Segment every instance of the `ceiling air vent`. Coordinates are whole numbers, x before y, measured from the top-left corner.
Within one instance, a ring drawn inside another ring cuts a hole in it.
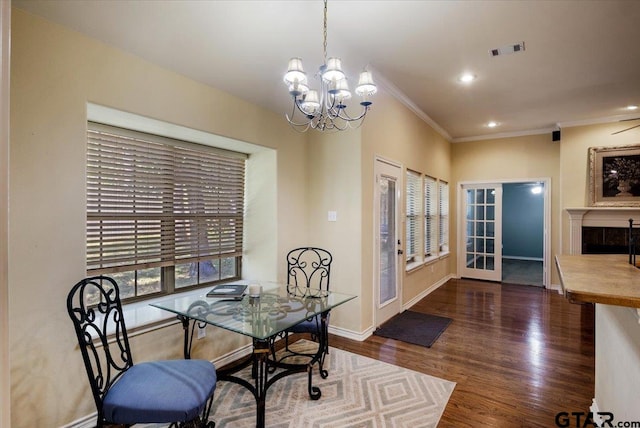
[[[489,50],[490,55],[493,57],[510,54],[523,51],[525,50],[525,45],[524,41],[519,43],[507,45]]]

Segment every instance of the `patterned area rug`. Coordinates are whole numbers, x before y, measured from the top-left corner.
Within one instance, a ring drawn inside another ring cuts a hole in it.
[[[327,428],[348,427],[436,427],[455,385],[451,382],[334,348],[330,348],[327,363],[330,377],[323,379],[314,372],[314,384],[321,389],[322,395],[318,401],[309,400],[307,389],[307,373],[302,373],[283,378],[270,387],[267,393],[266,426],[282,428],[319,427]],[[218,428],[255,428],[255,399],[244,387],[228,382],[220,382],[216,390],[211,419],[215,421]],[[312,342],[299,340],[296,344],[307,348]],[[250,369],[245,369],[243,376],[250,380]]]

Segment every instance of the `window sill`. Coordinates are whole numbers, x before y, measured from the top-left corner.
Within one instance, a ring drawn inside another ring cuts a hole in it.
[[[436,256],[432,256],[421,261],[408,263],[406,264],[405,271],[406,274],[410,274],[424,267],[449,257],[450,253],[448,252]]]
[[[158,297],[141,301],[123,304],[122,306],[124,319],[128,337],[133,337],[162,328],[179,323],[176,314],[151,306],[151,304],[172,297],[164,295]],[[107,331],[107,336],[109,341],[113,340],[115,331],[112,323]],[[198,295],[203,293],[203,289],[195,289],[181,294],[185,295]],[[103,314],[97,313],[98,318]],[[97,324],[102,323],[98,319]],[[94,341],[98,338],[94,336]]]
[[[424,261],[419,261],[421,262],[415,262],[407,263],[405,268],[405,272],[408,273],[410,273],[419,269],[423,267],[424,265]]]
[[[133,337],[144,333],[175,324],[179,322],[175,314],[149,305],[171,297],[166,295],[155,298],[131,303],[123,304],[123,314],[128,336]],[[203,290],[195,290],[184,293],[187,294],[200,294]],[[109,333],[110,337],[114,333],[110,331]]]

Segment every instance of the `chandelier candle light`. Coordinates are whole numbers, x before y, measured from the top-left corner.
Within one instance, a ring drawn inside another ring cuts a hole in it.
[[[323,43],[324,64],[320,68],[318,74],[320,78],[320,95],[315,89],[309,89],[306,74],[303,69],[301,58],[293,58],[289,60],[288,69],[284,77],[285,82],[293,99],[293,110],[290,116],[285,116],[294,129],[304,132],[311,128],[321,131],[342,131],[352,127],[357,127],[361,125],[372,103],[368,98],[378,91],[370,72],[365,69],[360,74],[358,84],[354,92],[362,98],[360,103],[362,110],[358,116],[352,118],[346,111],[347,106],[343,103],[351,97],[346,76],[342,69],[341,59],[332,57],[327,58],[327,0],[324,0],[324,22]],[[304,117],[296,121],[296,112],[300,113]]]

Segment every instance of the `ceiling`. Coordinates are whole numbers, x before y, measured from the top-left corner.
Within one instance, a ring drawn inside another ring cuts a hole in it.
[[[381,1],[330,0],[328,4],[328,56],[339,56],[352,82],[365,65],[372,71],[379,86],[398,97],[448,139],[455,142],[507,136],[550,132],[557,127],[603,122],[640,116],[624,109],[629,105],[640,105],[640,52],[635,44],[640,40],[640,1],[561,1]],[[312,77],[322,61],[322,33],[323,3],[319,0],[291,1],[211,1],[169,0],[141,1],[13,0],[12,5],[73,29],[169,69],[284,115],[292,104],[282,79],[289,57],[301,57],[308,75]],[[492,57],[489,50],[524,42],[525,51]],[[457,78],[465,71],[478,76],[471,84],[460,83]],[[493,129],[485,125],[491,120],[500,124]],[[620,123],[622,129],[637,122]]]

